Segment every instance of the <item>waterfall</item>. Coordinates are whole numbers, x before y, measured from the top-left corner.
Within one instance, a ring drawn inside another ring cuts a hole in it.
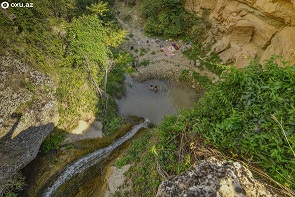
[[[143,123],[133,126],[131,130],[123,136],[118,139],[106,147],[98,150],[85,156],[66,166],[59,176],[45,191],[42,196],[47,197],[48,197],[52,196],[57,189],[63,184],[74,176],[80,173],[104,159],[104,156],[111,152],[121,145],[126,141],[133,137],[141,128],[147,128],[148,125],[150,121],[146,119]]]

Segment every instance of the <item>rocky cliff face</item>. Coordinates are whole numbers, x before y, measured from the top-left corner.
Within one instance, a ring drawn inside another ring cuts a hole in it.
[[[272,55],[282,55],[288,61],[294,64],[295,62],[295,0],[272,0],[268,1],[262,0],[186,0],[185,5],[187,9],[194,12],[199,15],[205,10],[209,10],[209,19],[212,23],[213,27],[209,35],[208,39],[213,39],[217,40],[213,48],[225,62],[231,62],[239,67],[243,67],[247,65],[250,59],[257,58],[262,63]]]
[[[157,197],[163,197],[190,196],[196,196],[205,197],[209,196],[230,197],[243,197],[247,196],[251,197],[264,196],[277,196],[277,195],[268,190],[266,186],[254,179],[251,172],[246,168],[237,162],[226,162],[220,161],[212,157],[199,163],[194,166],[189,170],[181,174],[162,182],[158,190]]]
[[[0,197],[4,189],[8,180],[18,171],[30,162],[37,154],[41,144],[44,139],[53,129],[57,123],[59,118],[58,113],[57,103],[54,97],[55,87],[51,79],[46,75],[33,69],[29,65],[25,64],[14,58],[10,57],[0,57],[0,142]]]

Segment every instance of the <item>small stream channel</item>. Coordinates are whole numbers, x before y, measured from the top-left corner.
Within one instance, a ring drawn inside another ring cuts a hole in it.
[[[91,153],[89,153],[70,163],[63,168],[54,179],[50,178],[50,183],[47,183],[45,188],[38,192],[38,196],[50,197],[51,196],[75,196],[72,192],[78,189],[71,182],[79,182],[78,187],[81,188],[86,188],[82,185],[88,184],[86,178],[90,174],[98,174],[91,178],[94,179],[101,179],[102,173],[96,172],[98,168],[93,166],[101,166],[103,169],[103,163],[110,159],[115,160],[112,155],[118,155],[120,151],[119,148],[124,143],[129,140],[142,128],[147,128],[149,121],[155,125],[159,125],[166,115],[177,114],[180,110],[185,109],[192,108],[198,97],[195,90],[188,87],[180,83],[158,80],[154,79],[143,82],[138,82],[126,75],[125,85],[126,85],[126,95],[118,101],[118,113],[123,116],[135,116],[145,118],[145,121],[132,127],[125,135],[116,139],[107,146]],[[150,84],[158,86],[158,91],[156,92],[150,90]],[[93,193],[93,191],[83,191],[86,193]],[[88,189],[93,190],[93,187]],[[103,193],[101,190],[99,194]],[[86,177],[81,179],[80,181],[81,177]],[[75,187],[71,189],[71,186]],[[72,179],[77,179],[76,181]]]

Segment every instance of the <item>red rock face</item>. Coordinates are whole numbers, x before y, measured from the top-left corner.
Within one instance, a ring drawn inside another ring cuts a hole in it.
[[[200,16],[204,9],[209,10],[209,19],[213,25],[212,32],[215,32],[207,38],[212,40],[213,36],[217,41],[213,47],[223,60],[225,62],[230,61],[238,67],[243,67],[247,66],[250,60],[254,58],[258,59],[261,63],[272,55],[282,55],[288,61],[293,64],[295,63],[295,55],[293,50],[295,49],[295,34],[294,30],[295,24],[295,0],[291,0],[287,1],[283,0],[272,0],[270,1],[258,0],[191,0],[186,0],[186,9],[194,12]],[[220,52],[221,47],[227,45],[231,46]]]

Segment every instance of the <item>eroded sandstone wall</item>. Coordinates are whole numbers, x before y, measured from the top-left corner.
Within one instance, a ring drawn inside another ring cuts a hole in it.
[[[213,26],[208,39],[213,39],[217,40],[213,48],[225,62],[231,62],[238,67],[243,67],[247,65],[250,59],[257,58],[262,63],[272,55],[282,55],[285,59],[294,64],[295,62],[295,0],[186,0],[185,4],[186,9],[194,12],[200,16],[204,9],[209,10],[209,19]]]

